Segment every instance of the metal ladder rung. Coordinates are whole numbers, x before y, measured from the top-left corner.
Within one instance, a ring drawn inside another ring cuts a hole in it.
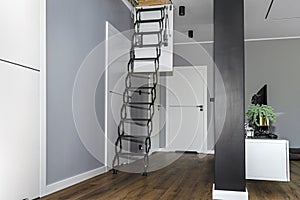
[[[151,137],[147,136],[139,136],[125,135],[121,135],[120,138],[124,140],[138,143],[144,143],[148,137],[149,138]]]
[[[132,87],[128,88],[128,90],[147,90],[154,89],[154,87]]]
[[[136,20],[135,25],[137,24],[148,23],[156,23],[160,22],[161,23],[164,19],[165,18],[161,18],[159,19],[145,20]]]
[[[144,153],[140,152],[142,153],[128,152],[129,153],[118,152],[119,156],[124,158],[126,155],[126,159],[128,156],[141,156],[139,157],[144,156],[147,154],[145,153]]]
[[[138,9],[137,8],[137,13],[140,12],[146,12],[157,11],[161,11],[165,9],[165,7],[150,8],[146,8],[142,7]]]
[[[130,72],[131,74],[140,75],[147,75],[145,74],[150,75],[152,75],[158,72]]]
[[[162,45],[162,43],[158,43],[160,44],[153,44],[139,45],[133,45],[133,47],[138,48],[142,48],[155,47],[161,47]]]
[[[133,105],[126,105],[131,108],[145,110],[149,110],[149,108],[141,107]]]
[[[162,32],[163,30],[159,31],[153,31],[139,32],[135,32],[134,35],[153,35],[162,34]]]
[[[139,75],[131,74],[131,77],[138,78],[150,79],[152,78],[148,75],[150,74],[144,74],[149,76],[145,76]]]
[[[143,92],[140,90],[133,90],[130,92],[139,93],[141,95],[142,94],[146,94],[150,95],[152,93],[148,92]],[[131,96],[131,98],[132,98],[132,97]]]
[[[144,126],[144,127],[148,126],[148,123],[144,124],[146,123],[143,124],[138,122],[130,121],[123,121],[128,124],[132,124],[140,126]]]
[[[149,102],[128,102],[129,105],[151,105],[155,103]]]
[[[159,59],[156,57],[149,57],[147,58],[133,58],[134,61],[155,61]]]
[[[129,119],[124,119],[124,121],[147,121],[145,122],[152,120],[150,119],[144,118],[146,119],[138,118],[127,118]]]

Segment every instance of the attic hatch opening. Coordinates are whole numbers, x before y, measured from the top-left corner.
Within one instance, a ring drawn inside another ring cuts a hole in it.
[[[154,6],[161,5],[172,4],[172,0],[128,0],[132,5],[132,6],[136,7],[149,6]]]

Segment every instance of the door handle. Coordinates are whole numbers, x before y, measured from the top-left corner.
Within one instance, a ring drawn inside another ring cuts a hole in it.
[[[203,111],[203,107],[205,107],[203,105],[193,106],[178,105],[169,105],[168,107],[183,108],[195,108],[195,107],[200,109],[200,111]]]
[[[197,105],[199,106],[195,106],[197,107],[201,110],[199,111],[203,111],[203,105]]]

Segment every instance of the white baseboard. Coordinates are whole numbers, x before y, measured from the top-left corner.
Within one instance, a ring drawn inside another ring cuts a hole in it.
[[[172,151],[170,151],[165,148],[160,148],[155,150],[155,152],[172,152]],[[173,152],[174,152],[174,151]]]
[[[61,181],[51,184],[46,186],[46,194],[42,195],[45,196],[51,194],[55,192],[59,191],[76,184],[82,182],[86,180],[94,177],[107,172],[108,170],[109,169],[105,166],[98,168],[81,174],[77,175]]]
[[[215,189],[215,184],[213,184],[212,192],[213,200],[248,200],[248,192],[247,187],[245,191],[246,192],[234,191],[218,190]]]
[[[210,154],[214,155],[215,153],[215,151],[213,150],[208,150],[204,153],[206,154]]]

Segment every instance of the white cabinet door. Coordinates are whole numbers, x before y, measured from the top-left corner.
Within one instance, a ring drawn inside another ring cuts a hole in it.
[[[39,197],[40,149],[39,103],[39,73],[31,70],[26,69],[2,62],[0,62],[0,149],[0,199],[11,200],[19,200],[27,198],[31,199]]]
[[[0,25],[1,29],[0,34],[0,59],[8,60],[14,62],[24,65],[36,68],[39,68],[40,34],[40,0],[0,0]]]
[[[246,179],[262,180],[281,181],[289,181],[290,177],[289,166],[289,145],[287,140],[258,139],[245,139],[245,150],[246,156],[245,154],[246,164]]]
[[[207,74],[205,66],[191,67],[193,66],[188,66],[184,67],[175,67],[172,76],[167,76],[167,112],[166,110],[167,117],[166,121],[167,125],[167,149],[171,151],[192,151],[203,152],[207,151],[207,91],[206,80]]]

